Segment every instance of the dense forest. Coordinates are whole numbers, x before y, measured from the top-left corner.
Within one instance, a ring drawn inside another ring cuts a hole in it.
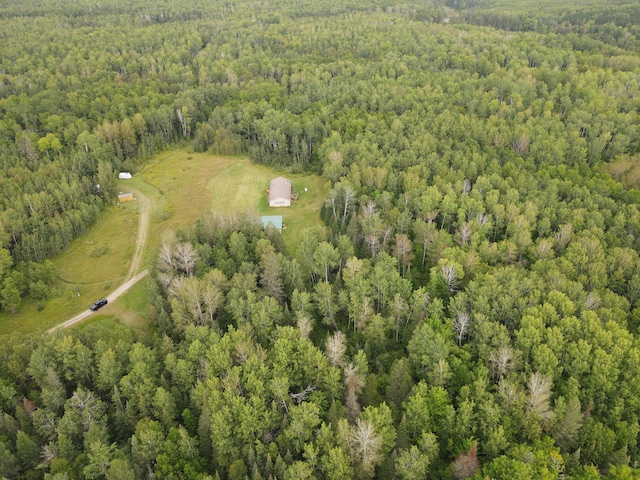
[[[636,2],[552,2],[539,12],[523,1],[438,1],[417,3],[329,1],[101,1],[0,1],[0,307],[15,312],[26,296],[45,302],[56,275],[48,260],[90,227],[115,194],[115,171],[135,171],[153,155],[175,145],[216,154],[246,154],[256,162],[295,172],[315,171],[330,185],[321,215],[327,227],[306,229],[294,251],[287,249],[279,234],[248,217],[207,214],[160,247],[148,293],[151,330],[136,336],[125,330],[88,330],[0,337],[0,478],[50,479],[218,478],[239,479],[475,479],[636,478],[640,475],[640,191],[619,182],[617,165],[635,165],[640,159],[640,13]]]

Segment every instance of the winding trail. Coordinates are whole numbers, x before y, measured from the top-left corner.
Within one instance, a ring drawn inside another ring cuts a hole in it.
[[[143,255],[150,224],[151,208],[151,201],[139,191],[134,189],[130,189],[136,196],[140,212],[136,242],[134,251],[125,280],[120,286],[108,294],[105,298],[111,303],[119,297],[149,273],[150,272],[146,269],[136,274],[137,270],[142,266]],[[60,328],[67,328],[76,324],[84,320],[96,312],[87,309],[79,314],[49,329],[48,332],[50,333]]]

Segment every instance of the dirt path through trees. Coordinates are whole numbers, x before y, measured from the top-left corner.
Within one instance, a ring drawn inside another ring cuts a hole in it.
[[[144,249],[150,225],[151,203],[150,199],[137,190],[132,190],[138,203],[140,212],[135,249],[124,283],[117,288],[105,297],[109,303],[113,302],[149,273],[147,269],[135,274],[142,264]],[[80,322],[95,313],[95,312],[88,309],[56,326],[48,330],[49,334],[59,328],[67,328]]]

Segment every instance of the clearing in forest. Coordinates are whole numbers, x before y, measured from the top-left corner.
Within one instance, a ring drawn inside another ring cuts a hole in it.
[[[291,174],[253,163],[247,157],[229,157],[177,150],[157,157],[134,180],[142,180],[146,185],[138,183],[131,184],[153,200],[154,208],[147,251],[152,252],[159,247],[162,238],[169,232],[192,226],[199,217],[209,209],[224,214],[234,214],[283,215],[286,228],[281,235],[289,248],[294,248],[301,232],[304,228],[315,225],[322,225],[320,218],[320,208],[327,193],[321,176],[310,174]],[[299,199],[287,208],[268,208],[267,195],[270,181],[277,176],[285,176],[292,180],[293,190],[299,194]]]
[[[286,228],[282,233],[284,241],[290,249],[294,249],[301,232],[308,227],[322,224],[319,213],[326,192],[322,178],[316,175],[291,175],[266,167],[252,164],[248,158],[226,157],[175,150],[158,155],[130,180],[121,180],[118,185],[121,190],[137,190],[151,202],[151,218],[141,270],[152,261],[163,237],[179,228],[188,228],[208,209],[223,213],[254,213],[260,215],[283,215]],[[66,252],[53,259],[59,280],[54,287],[52,298],[39,305],[32,301],[24,301],[17,314],[0,314],[0,335],[18,331],[25,333],[44,331],[68,319],[117,288],[125,279],[135,248],[140,206],[137,200],[105,208],[94,226],[85,234],[74,241]],[[107,306],[85,323],[104,322],[122,323],[136,328],[146,323],[146,302],[139,300],[146,290],[143,282],[122,298]],[[282,174],[292,180],[293,190],[299,193],[299,199],[289,208],[270,208],[267,204],[267,190],[271,179]],[[134,309],[127,303],[129,298],[136,298]]]
[[[282,233],[283,239],[290,250],[294,250],[301,233],[306,228],[316,225],[322,225],[320,218],[320,209],[324,200],[326,192],[323,179],[317,175],[288,174],[266,167],[253,164],[247,159],[240,159],[211,179],[207,186],[211,193],[211,209],[216,212],[227,213],[257,213],[261,215],[282,215],[285,228]],[[291,207],[283,207],[277,208],[268,206],[267,191],[271,180],[278,176],[284,176],[292,181],[293,191],[298,194],[298,199],[292,203]]]

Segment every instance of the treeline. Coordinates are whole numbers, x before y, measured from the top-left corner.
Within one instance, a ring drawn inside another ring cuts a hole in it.
[[[584,5],[577,2],[567,2],[555,5],[552,1],[544,10],[533,10],[530,4],[518,1],[502,3],[498,6],[493,2],[461,2],[455,1],[448,4],[459,11],[450,19],[455,22],[467,23],[514,31],[532,31],[563,34],[579,33],[574,40],[583,43],[586,37],[621,48],[638,52],[640,48],[640,30],[638,26],[637,19],[640,14],[640,8],[636,2],[620,2],[613,8],[609,5],[590,4]]]

